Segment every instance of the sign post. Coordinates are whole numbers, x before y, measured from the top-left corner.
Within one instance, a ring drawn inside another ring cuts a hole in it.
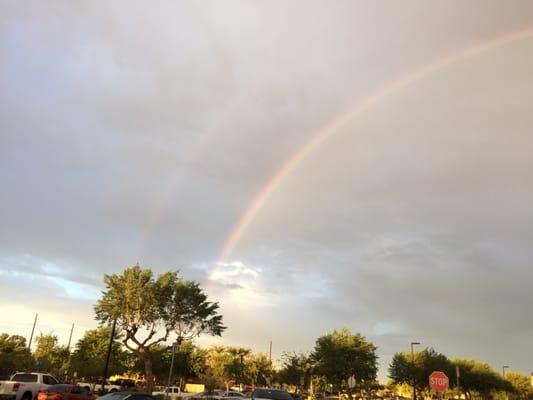
[[[348,378],[347,383],[350,390],[349,396],[349,400],[352,400],[353,396],[353,390],[356,385],[356,380],[354,375],[352,375]]]
[[[352,389],[354,388],[356,384],[356,380],[354,375],[351,375],[348,379],[347,383],[348,383],[349,388]]]
[[[449,385],[449,380],[445,373],[441,371],[435,371],[430,374],[429,379],[429,384],[431,388],[442,396],[443,393],[448,389]]]

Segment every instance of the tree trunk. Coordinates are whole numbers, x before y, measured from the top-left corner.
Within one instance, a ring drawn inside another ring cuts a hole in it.
[[[146,393],[151,394],[153,390],[154,379],[153,378],[153,372],[151,354],[147,353],[144,353],[142,357],[145,367]]]

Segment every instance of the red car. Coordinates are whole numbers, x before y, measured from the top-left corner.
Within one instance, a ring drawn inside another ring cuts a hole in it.
[[[39,391],[37,395],[36,400],[94,400],[97,398],[90,391],[83,387],[77,385],[65,384],[59,384],[48,387],[48,389],[43,391]]]

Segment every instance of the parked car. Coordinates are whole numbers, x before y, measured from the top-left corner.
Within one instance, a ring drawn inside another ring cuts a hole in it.
[[[235,391],[226,391],[228,392],[224,392],[222,396],[223,399],[234,400],[244,400],[246,397],[243,393]]]
[[[198,393],[197,393],[192,396],[188,398],[191,400],[221,400],[226,392],[223,390],[215,390],[211,392],[205,391]]]
[[[59,383],[54,377],[48,374],[40,373],[36,373],[18,372],[11,377],[10,380],[4,381],[0,381],[0,400],[33,400],[39,391],[48,389],[51,386]]]
[[[98,400],[157,400],[151,394],[140,392],[112,392],[99,397]]]
[[[132,380],[117,380],[113,381],[107,381],[104,385],[104,392],[114,392],[127,390],[132,391],[135,387],[135,382]],[[95,382],[78,382],[78,385],[92,392],[97,393],[102,393],[102,380],[100,379]]]
[[[90,391],[85,388],[78,385],[66,384],[59,384],[55,385],[51,385],[48,389],[39,391],[37,394],[36,400],[95,400],[96,396]]]
[[[257,388],[252,392],[251,397],[252,400],[292,400],[292,396],[284,390],[277,389],[261,388]]]

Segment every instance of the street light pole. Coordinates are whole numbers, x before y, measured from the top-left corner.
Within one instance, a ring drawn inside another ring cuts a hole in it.
[[[416,378],[414,366],[415,366],[414,359],[414,351],[413,346],[415,345],[419,345],[422,343],[418,342],[412,342],[410,343],[411,355],[412,373],[413,373],[412,379],[413,387],[413,400],[416,400]]]
[[[241,391],[243,390],[244,382],[244,366],[243,361],[244,355],[242,354],[240,354],[240,387]]]
[[[116,317],[113,321],[112,329],[108,347],[105,365],[103,378],[102,383],[102,387],[101,389],[103,394],[105,394],[105,388],[108,372],[108,368],[114,340],[115,332],[116,328],[117,318]]]
[[[171,364],[170,366],[168,379],[167,388],[166,392],[167,392],[165,397],[169,396],[171,383],[172,381],[172,376],[174,365],[175,354],[179,345],[178,341],[177,341],[172,344],[172,353]]]
[[[505,379],[505,370],[509,368],[509,366],[507,365],[503,365],[502,368],[502,378]],[[506,400],[510,399],[509,398],[507,390],[506,393]]]
[[[509,366],[507,365],[503,365],[502,368],[502,377],[505,378],[505,370],[509,368]]]

